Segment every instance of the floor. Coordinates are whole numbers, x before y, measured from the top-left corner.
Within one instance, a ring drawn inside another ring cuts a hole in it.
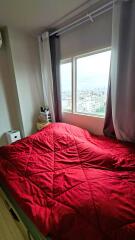
[[[25,230],[21,223],[14,219],[9,211],[9,208],[2,195],[0,191],[0,240],[28,240],[28,237],[26,229]]]

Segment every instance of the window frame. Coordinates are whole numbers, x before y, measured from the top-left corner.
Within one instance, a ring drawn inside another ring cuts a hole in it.
[[[71,92],[72,102],[71,111],[64,110],[63,112],[72,113],[73,113],[73,59],[71,58],[65,58],[67,59],[60,60],[60,65],[63,64],[70,63],[71,61]],[[60,92],[62,88],[61,87],[61,78],[60,81]],[[62,93],[61,95],[61,107],[62,105]]]
[[[64,113],[70,113],[82,115],[96,117],[101,118],[105,118],[105,116],[103,116],[96,114],[88,113],[78,112],[77,109],[77,59],[84,58],[82,57],[86,57],[100,53],[106,52],[107,51],[111,51],[112,49],[111,47],[108,47],[104,48],[96,50],[82,54],[77,55],[73,57],[61,60],[60,63],[61,64],[62,64],[66,63],[71,62],[71,70],[72,68],[71,72],[72,80],[71,78],[72,84],[71,83],[72,89],[71,88],[72,95],[72,106],[71,111],[69,111],[63,110]],[[62,99],[61,100],[62,102]]]

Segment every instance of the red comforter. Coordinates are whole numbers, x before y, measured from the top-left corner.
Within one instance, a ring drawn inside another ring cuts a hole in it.
[[[124,144],[104,138],[98,138],[90,135],[87,131],[71,125],[57,123],[51,125],[37,133],[14,143],[0,148],[0,182],[2,180],[20,206],[45,236],[49,234],[53,239],[60,240],[69,240],[73,239],[80,240],[135,240],[135,150],[134,145],[128,144]]]

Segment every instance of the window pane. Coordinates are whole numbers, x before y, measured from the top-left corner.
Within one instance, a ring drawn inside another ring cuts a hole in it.
[[[109,75],[110,61],[111,51],[106,51],[104,52],[103,52],[83,57],[77,59],[77,108],[77,112],[85,113],[93,115],[105,116],[105,113],[107,94],[108,81]]]
[[[62,111],[72,111],[72,62],[67,62],[69,63],[65,63],[61,64],[60,69],[61,86],[61,90],[62,106]]]

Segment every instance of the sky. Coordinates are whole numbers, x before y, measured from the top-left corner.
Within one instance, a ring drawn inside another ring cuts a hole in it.
[[[99,53],[80,58],[77,59],[77,90],[83,90],[90,89],[107,87],[108,83],[109,73],[110,63],[111,51],[107,51],[105,52]],[[62,91],[71,91],[71,63],[66,63],[61,65],[61,85]]]

